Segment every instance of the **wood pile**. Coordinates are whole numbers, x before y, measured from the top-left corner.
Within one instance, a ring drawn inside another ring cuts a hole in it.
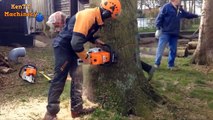
[[[189,55],[193,55],[194,51],[195,52],[198,42],[197,40],[195,41],[191,41],[187,39],[179,39],[178,41],[178,45],[179,47],[177,49],[177,57],[188,57]],[[157,40],[155,38],[151,38],[151,37],[149,38],[140,38],[139,40],[140,50],[142,54],[156,55]],[[169,52],[169,48],[167,48],[169,47],[165,48],[164,54],[162,55],[167,56],[168,56]]]
[[[152,47],[141,47],[140,50],[142,54],[156,55],[156,49],[158,48]],[[177,57],[187,57],[188,55],[188,51],[186,47],[178,47],[177,50]],[[165,48],[163,55],[164,56],[168,56],[169,54],[169,49],[167,48]]]
[[[156,39],[152,37],[153,38],[140,38],[139,43],[139,44],[143,45],[152,44],[156,42]]]
[[[186,46],[188,50],[188,54],[191,55],[193,55],[195,51],[198,44],[198,41],[190,41],[192,42],[188,42],[188,44]]]
[[[10,64],[6,58],[7,57],[4,57],[1,53],[0,55],[0,74],[7,74],[12,72],[15,71]]]

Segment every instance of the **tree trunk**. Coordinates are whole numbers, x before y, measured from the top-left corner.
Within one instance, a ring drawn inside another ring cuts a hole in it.
[[[213,24],[213,9],[211,8],[213,4],[213,1],[211,0],[203,0],[203,4],[202,9],[203,11],[201,21],[199,36],[198,45],[194,54],[194,56],[192,60],[192,62],[200,65],[208,65],[213,63],[213,41],[212,43],[213,37],[213,28],[212,30]]]
[[[137,0],[121,0],[122,6],[122,15],[116,20],[106,22],[104,28],[101,32],[102,37],[103,41],[111,46],[118,54],[119,59],[117,64],[110,66],[92,66],[88,67],[86,75],[87,76],[86,80],[86,85],[85,85],[87,93],[86,94],[89,98],[91,100],[101,103],[103,108],[107,109],[114,110],[124,115],[132,114],[145,117],[150,119],[150,109],[153,104],[152,99],[157,101],[162,99],[154,92],[144,76],[143,71],[140,65],[139,54],[139,50],[138,41],[134,38],[137,34],[137,23],[136,18]]]

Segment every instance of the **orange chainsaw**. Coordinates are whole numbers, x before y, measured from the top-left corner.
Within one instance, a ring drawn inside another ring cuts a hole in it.
[[[93,65],[99,65],[106,66],[111,65],[117,63],[118,57],[116,53],[110,48],[112,47],[106,44],[104,44],[99,47],[92,48],[88,50],[87,54],[88,54],[90,60],[90,64]],[[83,62],[80,58],[78,61],[79,64],[83,63]]]
[[[22,66],[19,72],[19,77],[23,79],[25,81],[31,83],[35,83],[35,79],[37,72],[37,68],[33,65],[28,65],[30,64]]]

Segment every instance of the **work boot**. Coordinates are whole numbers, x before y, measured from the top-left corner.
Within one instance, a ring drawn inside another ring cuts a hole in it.
[[[180,70],[180,68],[176,66],[172,66],[174,67],[168,67],[168,69],[172,71],[176,71]]]
[[[150,81],[152,78],[156,69],[155,67],[152,67],[148,74],[148,79],[146,80]]]
[[[72,118],[81,117],[79,116],[87,115],[95,111],[96,108],[86,108],[82,109],[78,111],[71,111]]]
[[[157,69],[161,66],[156,64],[154,65],[155,69]]]
[[[57,116],[56,115],[52,115],[48,112],[47,111],[43,119],[44,120],[57,120]]]

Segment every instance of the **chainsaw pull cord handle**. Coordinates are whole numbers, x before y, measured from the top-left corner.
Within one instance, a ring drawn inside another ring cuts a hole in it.
[[[31,64],[27,64],[27,65],[22,66],[19,71],[19,77],[22,78],[21,74],[24,68],[28,67],[29,66],[34,67],[36,70],[37,72],[37,67]]]

